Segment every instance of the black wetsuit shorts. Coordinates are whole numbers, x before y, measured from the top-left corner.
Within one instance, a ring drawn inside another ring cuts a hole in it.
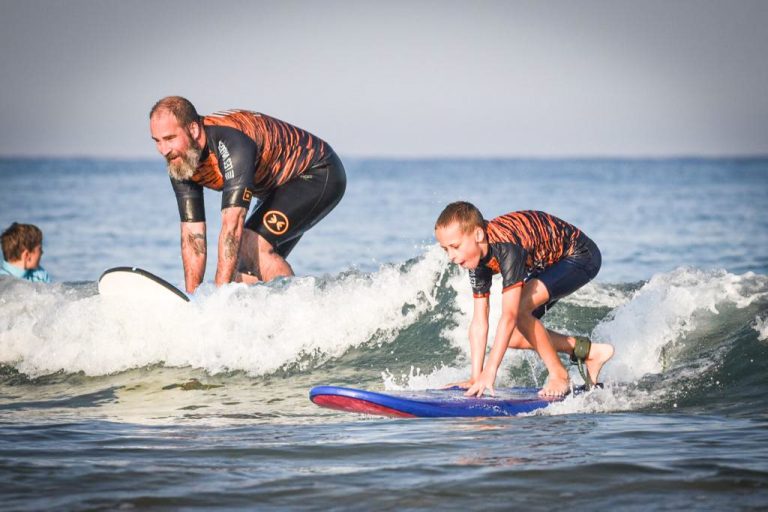
[[[328,155],[301,174],[275,189],[258,204],[245,223],[245,228],[254,231],[269,241],[277,253],[284,257],[288,256],[303,234],[328,214],[340,201],[346,189],[346,175],[343,165],[335,152],[330,151]]]
[[[537,273],[530,274],[526,280],[535,278],[539,280],[546,286],[550,297],[547,303],[534,310],[533,316],[540,319],[558,300],[573,293],[593,279],[599,271],[601,266],[601,253],[596,244],[582,232],[577,239],[574,253],[566,257]]]

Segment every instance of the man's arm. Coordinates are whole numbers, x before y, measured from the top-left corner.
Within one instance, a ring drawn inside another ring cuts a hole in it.
[[[510,338],[516,327],[518,314],[522,292],[522,286],[517,286],[506,290],[502,295],[502,310],[494,339],[494,343],[484,368],[473,386],[466,392],[466,396],[481,396],[486,388],[494,395],[494,385],[498,369],[507,350]],[[474,360],[473,362],[473,373],[474,371]]]
[[[206,246],[206,223],[204,222],[181,222],[181,251],[185,280],[185,285],[187,293],[193,293],[198,286],[202,283],[205,271],[207,251]]]
[[[222,224],[218,244],[218,259],[215,283],[218,286],[231,282],[234,276],[237,265],[239,252],[247,209],[242,207],[230,207],[222,209]]]
[[[252,196],[255,164],[258,160],[259,149],[255,141],[245,133],[235,128],[227,126],[206,127],[206,132],[215,148],[218,164],[224,178],[221,206],[222,222],[218,243],[218,257],[215,284],[219,286],[232,282],[236,273],[239,253],[245,220]]]

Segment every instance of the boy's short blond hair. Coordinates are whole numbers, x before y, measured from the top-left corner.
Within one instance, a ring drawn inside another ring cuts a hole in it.
[[[38,227],[30,224],[22,224],[14,222],[0,236],[4,258],[7,261],[16,261],[20,259],[24,250],[32,251],[38,246],[42,244],[43,237],[42,232]]]
[[[447,205],[441,213],[438,218],[435,225],[435,229],[447,226],[455,222],[459,223],[462,231],[466,233],[471,231],[477,227],[483,227],[485,222],[481,213],[477,207],[470,203],[465,201],[457,201]]]

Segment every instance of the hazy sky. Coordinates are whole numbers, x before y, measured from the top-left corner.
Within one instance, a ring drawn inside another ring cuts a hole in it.
[[[147,110],[163,95],[178,94],[188,97],[202,114],[233,107],[264,112],[309,130],[329,142],[343,156],[640,156],[768,154],[768,1],[476,1],[311,1],[166,1],[0,0],[0,155],[67,155],[144,157],[156,155],[148,130]]]

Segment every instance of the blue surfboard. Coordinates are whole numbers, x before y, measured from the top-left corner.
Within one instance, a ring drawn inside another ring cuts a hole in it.
[[[563,400],[563,398],[543,398],[538,395],[539,388],[508,388],[496,389],[493,397],[487,395],[480,398],[463,396],[466,390],[458,387],[439,389],[408,391],[398,391],[383,393],[351,388],[332,386],[318,386],[311,389],[309,395],[310,400],[319,406],[348,412],[394,417],[469,417],[514,416],[544,408],[554,402]]]

